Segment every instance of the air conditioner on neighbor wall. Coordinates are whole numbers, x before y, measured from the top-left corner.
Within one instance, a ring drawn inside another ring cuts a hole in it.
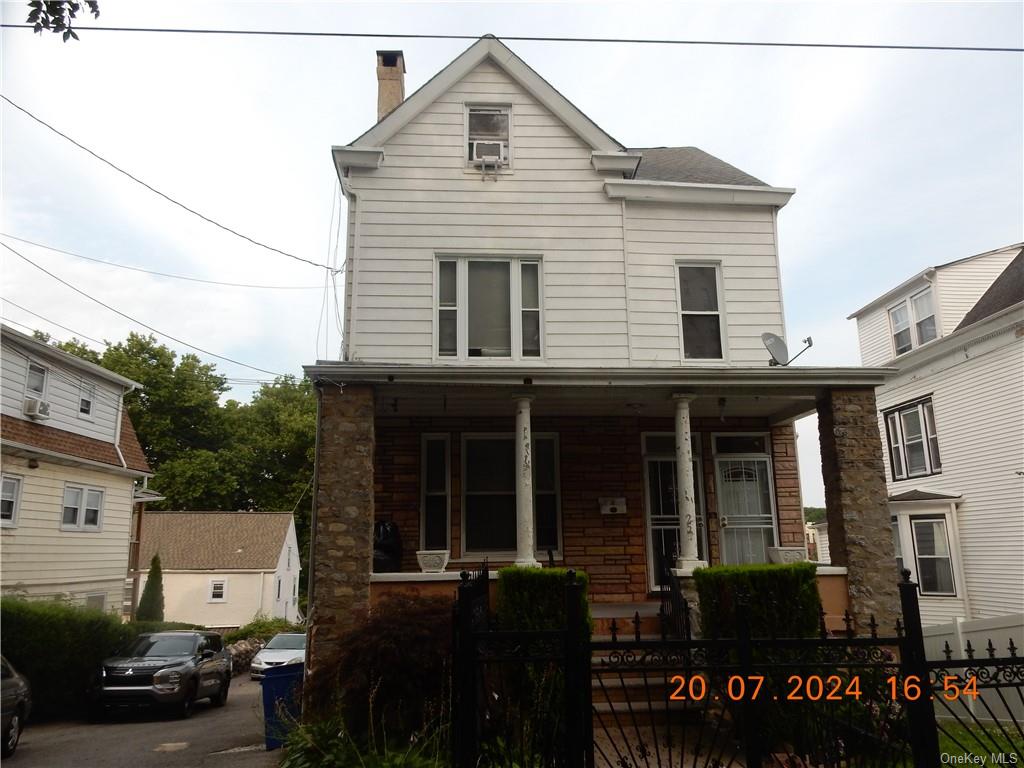
[[[30,418],[37,420],[45,420],[50,418],[50,406],[49,402],[33,397],[28,397],[24,399],[23,409],[23,413]]]
[[[477,140],[472,142],[472,161],[474,165],[481,166],[503,166],[508,164],[508,146],[506,142],[502,141],[487,141]]]

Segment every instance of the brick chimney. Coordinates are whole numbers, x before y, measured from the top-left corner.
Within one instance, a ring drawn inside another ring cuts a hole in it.
[[[377,50],[378,109],[378,121],[384,117],[402,103],[405,95],[404,86],[405,65],[403,52],[399,50]]]

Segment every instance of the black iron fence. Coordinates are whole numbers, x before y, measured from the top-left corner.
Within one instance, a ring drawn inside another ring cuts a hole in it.
[[[736,638],[692,638],[689,606],[678,592],[662,611],[660,637],[642,637],[638,618],[630,628],[613,625],[611,638],[590,639],[580,605],[580,585],[570,570],[565,588],[567,625],[563,630],[524,632],[496,627],[490,615],[486,568],[474,577],[464,574],[457,605],[454,675],[454,763],[456,767],[648,768],[668,766],[765,768],[888,768],[892,766],[939,766],[959,755],[985,755],[986,764],[1024,765],[1024,663],[1011,639],[1002,656],[991,641],[981,655],[968,648],[968,659],[929,661],[925,656],[916,586],[906,574],[900,589],[903,616],[888,633],[871,619],[866,636],[857,636],[847,615],[845,631],[830,636],[822,620],[818,637],[751,637],[748,606],[738,601]]]

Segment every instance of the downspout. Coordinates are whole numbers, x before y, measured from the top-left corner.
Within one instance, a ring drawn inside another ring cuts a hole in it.
[[[134,390],[134,387],[128,387],[126,393],[124,387],[122,387],[122,393],[119,399],[115,423],[114,448],[123,468],[127,470],[127,464],[120,447],[120,441],[124,407],[123,400],[124,396]]]
[[[950,508],[950,515],[952,539],[956,548],[956,576],[958,577],[963,590],[963,604],[965,616],[965,620],[969,621],[973,619],[973,615],[963,561],[962,548],[958,520],[958,511],[956,501],[951,501],[949,506]]]
[[[314,455],[314,471],[312,483],[309,545],[307,585],[307,606],[306,613],[307,619],[313,615],[315,587],[315,548],[317,525],[317,521],[319,466],[319,449],[321,442],[322,393],[319,380],[313,382],[316,393],[317,405]],[[310,640],[307,636],[307,648]]]

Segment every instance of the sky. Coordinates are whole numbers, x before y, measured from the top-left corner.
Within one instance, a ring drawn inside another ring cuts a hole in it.
[[[351,141],[376,121],[375,49],[404,49],[409,94],[468,46],[468,41],[154,34],[90,31],[89,25],[409,33],[524,35],[1024,47],[1024,3],[1014,2],[499,3],[165,2],[102,0],[100,21],[80,20],[78,43],[17,28],[0,31],[0,92],[99,154],[196,210],[261,242],[319,263],[337,263],[338,189],[328,149]],[[808,365],[858,365],[856,327],[845,316],[923,268],[1024,240],[1024,85],[1020,53],[987,53],[513,42],[511,48],[609,133],[628,146],[695,145],[770,183],[798,190],[779,216],[779,243],[788,339],[814,338],[814,346],[800,361]],[[229,396],[245,401],[271,373],[301,374],[301,365],[339,354],[333,290],[324,291],[324,270],[286,258],[217,229],[146,190],[4,103],[0,109],[0,232],[90,257],[209,280],[279,286],[288,290],[220,287],[111,268],[6,238],[0,239],[58,276],[163,333],[260,370],[200,355],[236,381]],[[1,248],[3,318],[66,339],[73,335],[116,341],[144,329],[67,288]],[[798,423],[804,504],[823,506],[816,422],[813,416]],[[26,2],[0,2],[3,23],[24,22]],[[161,336],[182,353],[189,348]]]

